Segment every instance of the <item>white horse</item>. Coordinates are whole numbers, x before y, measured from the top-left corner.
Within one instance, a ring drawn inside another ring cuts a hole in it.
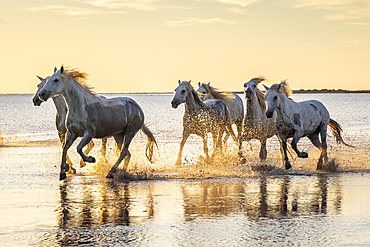
[[[222,92],[215,88],[209,85],[211,83],[200,83],[199,81],[198,85],[199,87],[197,91],[205,96],[201,97],[203,102],[208,99],[216,99],[221,100],[226,103],[230,114],[230,119],[231,123],[236,125],[237,133],[237,139],[239,139],[241,135],[244,115],[244,108],[242,99],[236,94],[228,92]],[[227,141],[230,135],[227,131],[226,135],[223,141],[223,143],[226,147]]]
[[[246,114],[244,118],[243,129],[242,134],[239,140],[239,154],[242,163],[245,163],[245,159],[242,155],[242,141],[249,141],[253,139],[259,140],[261,145],[260,150],[259,157],[261,160],[265,160],[267,156],[266,142],[268,138],[272,137],[277,134],[275,123],[275,113],[273,118],[266,118],[266,110],[267,106],[266,103],[265,96],[258,88],[258,84],[266,80],[266,78],[260,76],[253,78],[249,81],[244,84],[244,95],[247,100],[246,105]]]
[[[52,98],[53,102],[56,108],[56,115],[55,122],[58,133],[59,140],[63,148],[65,141],[67,130],[65,122],[68,110],[67,106],[64,99],[62,95],[57,95]],[[39,92],[43,87],[47,81],[48,77],[44,78],[37,76],[41,82],[37,85],[38,89],[35,94],[32,100],[35,106],[40,106],[43,101],[39,99]],[[107,138],[102,138],[101,155],[105,158],[106,152]],[[67,155],[66,157],[68,166],[65,166],[73,173],[77,172],[73,166],[72,162]],[[84,153],[86,155],[90,152],[95,145],[93,141],[90,141],[88,144],[86,149]],[[87,164],[81,158],[80,165],[81,169]],[[102,97],[104,96],[99,96]]]
[[[182,164],[181,158],[183,148],[187,139],[191,134],[195,134],[199,136],[203,139],[203,149],[207,160],[209,160],[207,141],[207,133],[212,132],[214,150],[220,150],[222,154],[222,136],[224,131],[229,133],[236,142],[236,137],[231,126],[229,111],[226,104],[222,100],[209,99],[203,103],[189,81],[185,81],[181,82],[179,79],[179,85],[175,90],[175,94],[171,104],[173,108],[177,108],[180,104],[185,103],[185,110],[183,118],[183,131],[178,158],[176,164],[178,166]]]
[[[327,127],[329,126],[335,136],[337,143],[341,143],[345,145],[350,146],[344,142],[341,136],[342,127],[337,122],[330,118],[329,112],[321,102],[314,100],[299,102],[295,102],[289,98],[292,92],[286,80],[284,80],[277,84],[272,85],[271,88],[265,87],[267,91],[265,97],[268,103],[268,108],[266,112],[266,117],[271,118],[276,110],[276,126],[284,154],[285,169],[290,169],[291,165],[288,159],[287,152],[287,139],[293,137],[291,144],[292,147],[300,158],[307,158],[308,154],[305,152],[300,152],[297,147],[297,144],[300,139],[307,136],[316,147],[321,150],[321,152],[316,169],[321,169],[324,164],[328,164],[326,134],[327,136]],[[319,135],[320,134],[321,141],[320,142]]]
[[[124,161],[124,169],[127,169],[131,155],[128,149],[132,139],[140,129],[148,136],[148,142],[146,150],[146,155],[149,161],[152,162],[154,144],[156,144],[155,138],[148,128],[144,124],[144,114],[141,108],[133,99],[126,97],[120,97],[109,99],[104,99],[97,96],[86,82],[86,74],[75,69],[68,69],[66,71],[62,65],[61,69],[48,78],[47,82],[39,93],[39,98],[44,101],[51,97],[60,94],[64,97],[68,107],[68,111],[66,123],[67,129],[66,141],[63,149],[60,176],[60,181],[66,178],[65,168],[66,164],[66,153],[77,137],[83,137],[77,147],[77,151],[85,162],[95,162],[95,157],[87,156],[82,152],[83,147],[89,143],[94,138],[105,138],[113,135],[118,147],[123,146],[118,159],[108,174],[106,178],[113,178],[116,170],[123,159]]]

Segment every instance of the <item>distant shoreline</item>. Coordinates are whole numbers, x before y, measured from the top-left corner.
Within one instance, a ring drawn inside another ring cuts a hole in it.
[[[334,89],[301,89],[297,90],[292,90],[294,94],[343,94],[347,93],[362,94],[370,93],[370,90],[354,90]],[[98,94],[174,94],[174,92],[116,92],[112,93],[102,92]],[[34,93],[0,93],[0,95],[34,95]],[[241,91],[229,91],[227,92],[232,92],[238,94],[242,94],[245,92]],[[261,91],[265,92],[265,89]]]

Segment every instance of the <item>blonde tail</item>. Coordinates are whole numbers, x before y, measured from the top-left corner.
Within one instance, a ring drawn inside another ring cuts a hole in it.
[[[331,118],[328,126],[329,126],[333,134],[336,139],[337,143],[341,143],[345,145],[351,147],[355,147],[353,146],[348,144],[344,142],[344,141],[341,136],[342,128],[339,123],[332,119]]]
[[[156,146],[158,150],[158,146],[153,134],[152,133],[143,123],[143,125],[141,129],[143,133],[147,136],[148,140],[148,142],[146,146],[146,153],[145,153],[148,160],[152,163],[154,162],[153,159],[154,143]]]

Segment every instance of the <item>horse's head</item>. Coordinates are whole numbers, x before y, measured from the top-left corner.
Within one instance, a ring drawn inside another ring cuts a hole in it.
[[[198,82],[198,87],[199,87],[197,91],[198,92],[202,94],[206,94],[210,92],[207,92],[206,86],[208,85],[209,87],[210,83],[206,84],[204,83]]]
[[[54,73],[54,74],[47,79],[45,84],[39,93],[39,98],[43,101],[47,101],[47,99],[56,95],[60,94],[64,87],[64,79],[65,79],[63,75],[64,71],[64,67],[62,66],[61,65],[61,69],[57,71],[55,68]]]
[[[172,107],[175,108],[176,108],[181,104],[186,102],[187,96],[189,92],[188,87],[187,89],[186,83],[190,84],[191,81],[185,81],[181,82],[180,80],[178,81],[179,85],[175,90],[175,94],[173,99],[171,103]]]
[[[255,94],[257,88],[257,84],[252,80],[249,81],[244,84],[244,92],[245,98],[249,99],[251,98],[253,94]]]
[[[39,93],[40,91],[44,86],[47,81],[48,77],[44,78],[43,78],[39,76],[37,76],[40,81],[40,82],[37,86],[38,89],[37,90],[32,100],[34,105],[36,106],[40,106],[43,101],[39,98]]]
[[[266,113],[267,118],[271,118],[272,117],[275,110],[280,104],[280,100],[278,96],[278,92],[264,85],[264,86],[267,91],[265,98],[267,102],[268,106]]]

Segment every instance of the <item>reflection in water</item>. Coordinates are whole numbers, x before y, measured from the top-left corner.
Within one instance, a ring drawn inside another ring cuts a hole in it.
[[[155,192],[159,186],[163,191],[161,181],[119,182],[85,176],[77,176],[60,184],[60,205],[56,211],[59,230],[50,232],[40,238],[44,244],[57,243],[62,246],[81,244],[125,244],[145,241],[149,242],[157,238],[155,234],[161,234],[162,239],[170,236],[173,232],[158,233],[142,229],[161,221],[160,217],[170,214],[170,211],[162,213],[172,207],[183,212],[170,225],[181,225],[187,222],[220,219],[242,219],[248,222],[259,222],[263,223],[263,219],[269,219],[275,226],[280,220],[296,218],[309,215],[340,214],[342,193],[339,178],[322,175],[316,177],[263,177],[251,179],[225,179],[170,181],[166,181],[171,188],[169,196],[179,195],[179,199],[183,203],[170,205]],[[180,227],[177,233],[183,237],[176,237],[184,242],[189,237],[194,238],[195,232],[185,227]]]

